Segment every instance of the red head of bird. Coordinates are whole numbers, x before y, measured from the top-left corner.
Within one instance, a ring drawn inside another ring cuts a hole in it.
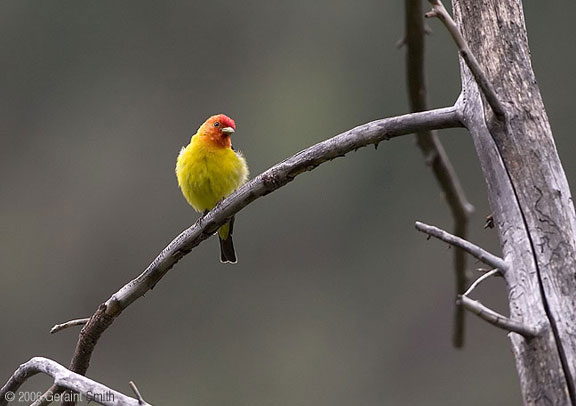
[[[235,132],[235,123],[233,119],[223,114],[220,114],[209,117],[198,130],[198,134],[207,138],[210,142],[225,148],[231,148],[231,141],[230,136]]]

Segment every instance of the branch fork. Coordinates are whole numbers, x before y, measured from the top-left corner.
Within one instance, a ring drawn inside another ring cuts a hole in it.
[[[488,79],[486,75],[475,56],[471,51],[466,41],[459,30],[456,24],[440,0],[428,0],[432,7],[431,11],[427,12],[425,15],[426,18],[436,17],[443,23],[454,40],[458,49],[460,55],[470,70],[477,84],[484,95],[496,118],[503,123],[507,123],[507,114],[504,106],[498,97],[496,92],[492,84]]]
[[[491,324],[499,328],[522,335],[526,339],[530,339],[538,335],[540,330],[513,320],[490,309],[477,301],[467,296],[481,283],[491,277],[499,274],[503,274],[508,271],[508,267],[504,260],[497,256],[486,251],[480,247],[468,241],[453,235],[439,228],[419,222],[415,222],[416,229],[428,235],[428,237],[434,237],[451,245],[462,249],[482,262],[495,268],[479,277],[468,289],[464,294],[457,296],[456,303]]]
[[[144,401],[138,390],[131,381],[130,385],[137,397],[137,399],[130,397],[108,387],[84,376],[71,371],[53,360],[41,357],[34,357],[19,367],[0,390],[0,406],[7,406],[10,401],[15,400],[16,393],[21,386],[31,377],[37,374],[42,373],[52,377],[56,386],[82,394],[88,400],[106,406],[151,406]],[[56,392],[52,392],[47,400],[48,403],[52,402],[57,394]]]

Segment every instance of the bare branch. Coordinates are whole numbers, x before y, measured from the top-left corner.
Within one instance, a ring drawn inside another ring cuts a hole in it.
[[[140,406],[147,403],[143,403],[138,399],[131,398],[106,386],[67,369],[63,366],[52,360],[41,357],[35,357],[20,366],[0,390],[0,406],[6,406],[14,397],[15,393],[27,379],[39,373],[43,373],[50,376],[54,379],[54,383],[60,387],[68,389],[83,395],[88,400],[107,406]]]
[[[211,211],[196,221],[196,223],[176,237],[139,276],[125,285],[98,308],[81,331],[70,367],[72,371],[83,374],[87,371],[92,353],[101,335],[122,311],[156,285],[175,264],[195,247],[215,233],[218,228],[239,211],[255,200],[284,186],[300,174],[312,170],[321,164],[368,145],[377,145],[382,141],[423,130],[446,128],[461,127],[459,106],[409,114],[375,121],[357,127],[306,149],[281,162],[253,179],[222,201]]]
[[[470,298],[468,296],[477,286],[490,277],[501,274],[500,269],[494,269],[485,273],[474,282],[463,295],[459,295],[457,301],[465,309],[477,315],[484,320],[502,329],[509,331],[518,333],[528,339],[534,337],[538,334],[538,330],[524,325],[498,313],[481,304],[481,303]]]
[[[46,406],[52,403],[55,397],[64,391],[64,388],[59,387],[55,384],[53,384],[49,389],[45,391],[42,395],[33,402],[30,406]]]
[[[53,334],[67,328],[75,326],[80,326],[84,325],[88,322],[89,318],[83,318],[81,319],[77,319],[71,320],[61,324],[57,324],[52,327],[49,334]]]
[[[485,280],[502,272],[498,269],[494,269],[490,271],[485,273],[475,280],[462,296],[469,296],[470,293],[480,284]]]
[[[130,380],[129,384],[131,388],[135,394],[138,400],[140,405],[144,405],[148,403],[144,401],[143,397],[140,392],[138,388],[134,382]]]
[[[457,300],[465,309],[475,314],[492,325],[510,332],[514,332],[519,334],[528,339],[535,337],[539,333],[538,329],[527,326],[506,317],[488,308],[477,301],[461,295]]]
[[[504,273],[507,269],[507,266],[503,259],[492,254],[468,241],[455,236],[439,228],[419,222],[415,222],[415,226],[417,230],[436,238],[446,242],[451,245],[461,248],[476,258],[484,263],[500,270]]]
[[[467,199],[458,177],[442,144],[433,130],[417,131],[417,143],[423,154],[426,163],[431,169],[442,191],[454,219],[454,234],[462,238],[466,238],[469,218],[474,209],[472,205]],[[410,106],[412,112],[424,111],[429,109],[427,93],[427,87],[424,60],[425,37],[427,30],[423,16],[423,9],[422,0],[405,0],[405,24],[406,34],[403,41],[407,48],[406,58],[407,78]],[[460,249],[454,249],[454,263],[456,282],[456,294],[462,294],[465,290],[468,283],[466,275],[466,256],[464,251]],[[453,342],[455,347],[460,348],[464,343],[464,310],[459,306],[455,306]]]
[[[453,38],[457,46],[460,55],[470,70],[475,80],[480,88],[497,119],[506,123],[506,110],[500,101],[492,84],[487,77],[458,28],[456,24],[440,0],[428,0],[432,6],[432,10],[424,15],[427,17],[436,17],[442,21]]]

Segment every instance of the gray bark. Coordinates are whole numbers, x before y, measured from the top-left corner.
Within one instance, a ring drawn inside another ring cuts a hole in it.
[[[274,191],[293,180],[296,176],[355,149],[408,133],[464,125],[469,129],[479,158],[488,188],[488,195],[500,239],[504,262],[504,275],[509,291],[510,319],[479,309],[487,318],[509,330],[525,405],[576,405],[574,378],[576,374],[576,282],[574,275],[576,268],[576,217],[568,184],[559,159],[541,97],[531,66],[526,32],[520,0],[452,0],[456,22],[485,73],[505,111],[496,117],[479,90],[476,80],[462,62],[462,93],[455,107],[397,117],[366,124],[311,147],[284,161],[257,177],[220,203],[217,207],[174,240],[143,273],[118,291],[95,312],[81,332],[70,370],[82,374],[86,372],[95,346],[100,336],[123,310],[154,286],[180,259],[213,233],[231,216],[256,199]]]
[[[19,401],[18,394],[18,389],[32,376],[42,373],[52,377],[56,385],[60,387],[72,390],[77,393],[83,395],[83,399],[106,406],[151,406],[143,400],[135,385],[131,384],[138,396],[138,399],[132,398],[90,379],[71,371],[54,361],[43,357],[35,357],[30,360],[19,367],[10,378],[6,384],[0,389],[0,406],[7,406],[9,402]],[[54,396],[48,403],[59,399],[56,394],[50,394]]]
[[[541,333],[535,338],[528,340],[518,334],[510,333],[525,405],[576,405],[574,382],[576,371],[576,281],[574,277],[576,268],[575,242],[576,218],[568,184],[558,156],[540,93],[532,69],[521,2],[516,0],[452,0],[454,13],[457,24],[507,111],[508,123],[499,122],[483,99],[469,70],[462,62],[462,95],[460,100],[464,107],[464,122],[472,135],[485,178],[504,257],[509,269],[505,276],[508,288],[511,318],[539,328]]]

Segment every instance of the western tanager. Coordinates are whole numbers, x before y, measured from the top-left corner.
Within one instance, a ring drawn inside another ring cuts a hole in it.
[[[249,172],[245,159],[241,153],[232,149],[231,142],[231,136],[235,131],[235,121],[223,114],[218,114],[207,119],[192,137],[190,143],[180,151],[177,159],[176,172],[179,186],[184,196],[188,202],[196,211],[204,213],[210,210],[221,200],[246,182]],[[218,231],[221,253],[221,263],[237,263],[232,237],[234,217],[229,222],[220,227]]]

